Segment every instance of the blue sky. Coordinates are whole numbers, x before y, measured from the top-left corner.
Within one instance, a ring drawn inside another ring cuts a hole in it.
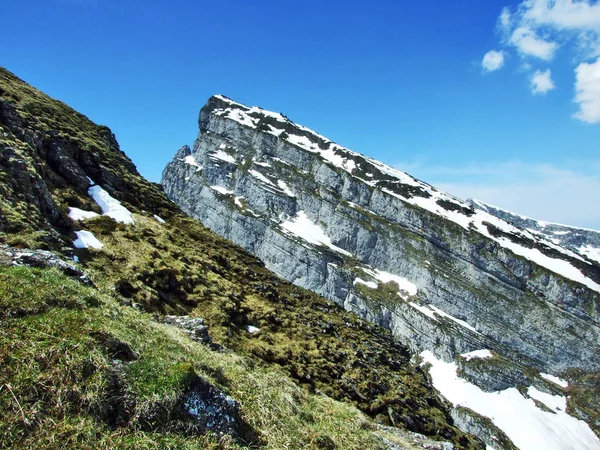
[[[152,1],[146,0],[3,0],[0,33],[0,64],[50,95],[65,102],[114,131],[122,147],[145,177],[159,182],[161,170],[178,148],[196,139],[198,110],[212,94],[221,93],[243,103],[277,111],[349,148],[381,160],[460,197],[471,196],[536,218],[600,229],[600,40],[600,6],[597,1],[556,0],[496,1],[318,1],[288,2],[261,0]]]

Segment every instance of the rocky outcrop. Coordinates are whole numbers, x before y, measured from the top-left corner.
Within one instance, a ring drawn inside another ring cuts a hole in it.
[[[64,261],[55,254],[51,252],[43,250],[20,249],[0,244],[0,266],[5,265],[26,266],[40,268],[55,268],[87,285],[92,285],[91,280],[79,268],[72,264]]]

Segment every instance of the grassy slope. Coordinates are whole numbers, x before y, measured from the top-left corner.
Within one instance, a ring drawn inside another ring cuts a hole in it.
[[[135,446],[156,439],[165,441],[159,446],[184,447],[212,441],[208,438],[173,436],[163,429],[148,435],[138,430],[133,419],[122,427],[107,425],[91,433],[101,416],[95,413],[111,363],[89,336],[92,328],[99,328],[131,344],[143,357],[128,365],[148,364],[151,375],[169,373],[169,367],[184,363],[202,375],[225,370],[228,390],[237,399],[244,399],[243,413],[271,448],[285,448],[285,439],[299,442],[298,448],[310,446],[321,433],[329,435],[343,448],[369,448],[371,434],[357,425],[364,421],[357,411],[315,393],[352,404],[382,423],[391,423],[474,448],[478,444],[453,427],[444,405],[437,397],[424,372],[412,362],[406,348],[394,342],[389,333],[355,318],[329,301],[274,277],[257,259],[183,215],[156,187],[139,176],[106,127],[99,127],[66,106],[44,95],[0,68],[0,166],[0,242],[27,247],[51,248],[70,254],[75,229],[91,230],[106,246],[100,251],[77,250],[79,258],[99,289],[91,294],[87,288],[73,297],[48,286],[48,297],[37,302],[56,304],[43,311],[33,305],[31,314],[4,319],[0,351],[6,362],[0,380],[7,413],[2,421],[8,439],[21,439],[20,447],[39,438],[48,448],[65,442],[76,445]],[[75,224],[66,217],[67,206],[97,209],[80,183],[76,185],[62,169],[72,163],[135,212],[135,225],[121,225],[104,216]],[[236,353],[223,356],[181,338],[180,334],[152,322],[132,308],[116,306],[124,298],[141,305],[147,312],[189,314],[205,317],[213,338]],[[27,300],[20,292],[28,289],[43,292],[42,275],[20,271],[2,273],[10,279],[3,284],[6,309]],[[138,386],[139,378],[130,374],[125,380],[144,406],[145,397],[170,397],[182,384],[164,387],[164,381]],[[98,379],[90,384],[82,377],[83,361],[93,359]],[[89,307],[73,301],[91,295],[100,307]],[[28,375],[28,365],[40,355],[39,370]],[[244,330],[248,324],[262,329],[254,336]],[[62,158],[58,166],[50,156],[54,148]],[[36,204],[44,188],[51,199]],[[168,220],[163,225],[151,217],[155,213]],[[22,276],[30,281],[19,286],[14,280]],[[34,424],[24,436],[24,420]],[[16,173],[26,174],[27,183],[16,179]],[[17,386],[14,398],[7,386]],[[57,274],[54,283],[66,283]],[[71,398],[71,391],[81,392]]]
[[[190,436],[172,431],[168,420],[146,427],[140,418],[157,404],[167,404],[187,388],[192,372],[223,386],[235,398],[243,399],[242,407],[246,420],[264,435],[266,448],[310,448],[327,435],[341,448],[367,448],[376,446],[372,429],[365,417],[354,408],[308,392],[297,386],[278,370],[258,366],[251,360],[232,353],[218,353],[190,340],[185,334],[175,328],[152,321],[150,315],[120,305],[113,292],[86,287],[54,270],[9,267],[0,269],[0,294],[3,324],[0,334],[0,448],[34,448],[152,448],[238,448],[240,444],[212,436]],[[115,341],[127,344],[140,355],[138,360],[117,365],[114,353],[97,342],[99,335],[112,337]],[[116,428],[110,420],[118,414],[129,416]],[[116,376],[119,382],[118,390],[113,380]]]

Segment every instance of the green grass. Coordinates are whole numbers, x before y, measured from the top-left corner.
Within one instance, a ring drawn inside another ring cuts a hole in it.
[[[230,439],[207,435],[188,436],[172,430],[167,423],[158,423],[153,430],[143,430],[138,417],[155,404],[167,404],[187,389],[191,377],[197,374],[219,386],[241,404],[242,415],[251,427],[258,430],[264,448],[318,448],[318,443],[330,441],[338,448],[379,448],[369,420],[353,407],[303,389],[276,368],[256,364],[253,360],[229,352],[219,353],[191,340],[177,328],[153,322],[150,315],[119,305],[113,294],[81,285],[54,270],[6,267],[0,269],[0,297],[20,303],[20,316],[4,316],[0,337],[0,448],[240,448],[245,446]],[[133,349],[137,354],[138,360],[117,362],[98,339],[99,332]],[[37,288],[25,287],[33,279]]]

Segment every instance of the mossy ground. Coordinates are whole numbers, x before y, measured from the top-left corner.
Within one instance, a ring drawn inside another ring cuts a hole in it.
[[[57,271],[3,266],[0,270],[0,295],[7,305],[19,305],[18,309],[4,310],[0,332],[0,448],[243,448],[245,444],[214,435],[187,435],[170,430],[169,423],[156,423],[152,430],[145,429],[140,422],[143,412],[155,404],[175,397],[186,389],[191,373],[195,373],[217,385],[240,402],[244,419],[259,432],[259,443],[265,448],[317,448],[320,440],[332,441],[337,448],[378,448],[372,427],[366,417],[353,407],[301,388],[277,368],[256,365],[252,358],[244,358],[230,352],[216,352],[191,340],[178,329],[152,321],[151,315],[120,305],[114,292],[84,286]],[[138,359],[131,361],[119,361],[119,356],[98,342],[98,334],[108,336],[134,350]]]

